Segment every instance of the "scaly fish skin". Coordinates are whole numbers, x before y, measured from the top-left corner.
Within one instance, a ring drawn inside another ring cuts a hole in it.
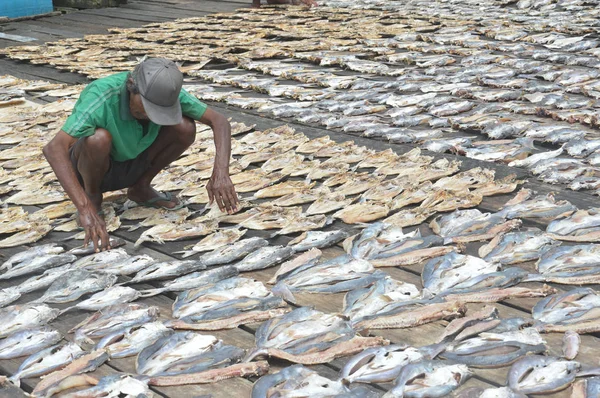
[[[451,364],[444,361],[425,361],[409,364],[404,367],[395,382],[395,386],[388,393],[384,394],[383,398],[405,397],[409,398],[432,397],[430,398],[445,397],[465,382],[473,374],[466,365],[460,364]],[[413,381],[421,376],[424,378],[413,384]]]
[[[117,280],[118,276],[102,273],[94,273],[82,269],[79,269],[66,273],[66,277],[55,280],[46,291],[43,296],[32,302],[39,303],[64,303],[76,300],[84,294],[97,292],[112,286]]]
[[[0,271],[4,270],[8,271],[15,265],[35,258],[39,256],[53,254],[59,254],[64,252],[64,247],[59,246],[55,243],[48,244],[35,246],[27,250],[18,253],[12,256],[8,259],[0,266]]]
[[[294,251],[293,248],[281,246],[268,246],[257,249],[255,252],[248,255],[243,259],[234,265],[240,272],[252,271],[266,268],[274,266],[284,261],[293,255]]]
[[[34,377],[38,377],[61,368],[85,353],[76,343],[57,344],[33,354],[24,361],[16,372],[12,375],[10,379],[15,385],[19,386],[20,379]]]
[[[573,382],[580,367],[578,362],[562,360],[558,358],[538,355],[529,355],[514,363],[509,370],[508,379],[508,385],[514,390],[526,394],[545,394],[559,391],[567,387]]]
[[[96,347],[96,349],[105,348],[111,358],[123,358],[136,355],[146,347],[152,344],[160,338],[173,333],[174,331],[168,328],[160,321],[156,321],[140,325],[142,326],[132,332],[125,330],[119,331],[120,335],[124,337],[119,341],[106,345],[106,339],[101,340]]]
[[[54,254],[42,255],[34,258],[29,261],[24,261],[13,267],[11,269],[0,276],[0,280],[4,280],[37,272],[43,271],[69,263],[73,263],[77,258],[74,254],[63,253],[65,254]]]
[[[5,360],[31,354],[55,344],[62,339],[61,333],[49,327],[36,328],[18,331],[8,336],[0,341],[0,359]]]
[[[3,326],[0,332],[0,338],[6,337],[11,334],[21,331],[45,325],[55,319],[59,314],[60,310],[51,308],[44,304],[36,304],[30,303],[28,304],[11,306],[0,309],[0,322]]]

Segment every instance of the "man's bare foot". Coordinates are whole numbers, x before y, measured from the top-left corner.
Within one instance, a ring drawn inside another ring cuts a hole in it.
[[[128,189],[127,195],[129,199],[143,206],[157,207],[161,207],[169,209],[173,209],[181,205],[180,201],[174,196],[167,192],[159,192],[150,186],[143,187],[133,186]]]

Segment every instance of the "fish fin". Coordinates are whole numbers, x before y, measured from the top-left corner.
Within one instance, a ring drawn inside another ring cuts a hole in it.
[[[129,227],[127,231],[130,232],[134,231],[142,227],[143,226],[139,223],[137,224],[135,224]]]
[[[531,273],[532,274],[528,274],[522,281],[523,282],[545,282],[546,279],[544,275]]]
[[[424,299],[428,300],[433,298],[434,296],[434,295],[429,289],[425,288],[422,291],[422,299]]]
[[[327,217],[325,222],[325,226],[330,225],[334,222],[335,219],[331,216]]]
[[[281,298],[285,301],[292,304],[297,304],[297,302],[289,287],[282,282],[278,282],[271,290],[273,295],[277,296]]]
[[[182,258],[186,258],[198,253],[200,253],[199,252],[191,250],[185,250],[183,251],[174,252],[172,253],[177,254],[181,253],[182,254],[181,256]]]

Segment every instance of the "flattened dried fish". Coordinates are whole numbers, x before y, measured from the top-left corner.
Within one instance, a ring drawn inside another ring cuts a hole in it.
[[[301,307],[293,311],[279,317],[271,319],[261,324],[256,333],[256,342],[257,348],[246,356],[243,362],[248,362],[259,356],[267,355],[284,359],[297,363],[308,364],[326,363],[340,356],[353,354],[373,346],[386,345],[388,341],[380,337],[358,337],[348,322],[338,315],[326,314],[307,307]]]
[[[55,344],[62,339],[62,335],[57,331],[49,327],[38,327],[40,328],[35,328],[13,333],[0,341],[0,359],[5,360],[31,354]]]
[[[436,398],[446,396],[456,389],[472,376],[472,373],[466,365],[462,364],[452,364],[445,361],[424,361],[408,364],[402,370],[396,379],[394,388],[384,395],[383,398],[405,397],[409,398],[426,397]]]
[[[531,355],[523,358],[511,366],[508,376],[508,385],[516,391],[526,394],[541,394],[557,392],[567,387],[573,382],[580,367],[578,362],[562,360],[558,358],[538,355]]]
[[[110,287],[116,282],[118,276],[102,273],[95,273],[80,269],[69,272],[65,278],[55,280],[46,291],[43,296],[32,302],[39,303],[64,303],[76,300],[84,294],[97,292]]]

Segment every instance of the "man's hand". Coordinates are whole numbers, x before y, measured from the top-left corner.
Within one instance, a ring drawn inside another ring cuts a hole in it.
[[[95,251],[97,252],[111,249],[109,237],[103,217],[96,213],[94,210],[87,209],[79,213],[79,221],[85,232],[84,247],[86,247],[91,242],[93,243]]]
[[[211,177],[206,187],[208,192],[209,200],[209,205],[216,201],[219,208],[222,212],[227,212],[228,214],[232,214],[237,211],[237,206],[239,202],[235,189],[228,172],[215,168]]]

